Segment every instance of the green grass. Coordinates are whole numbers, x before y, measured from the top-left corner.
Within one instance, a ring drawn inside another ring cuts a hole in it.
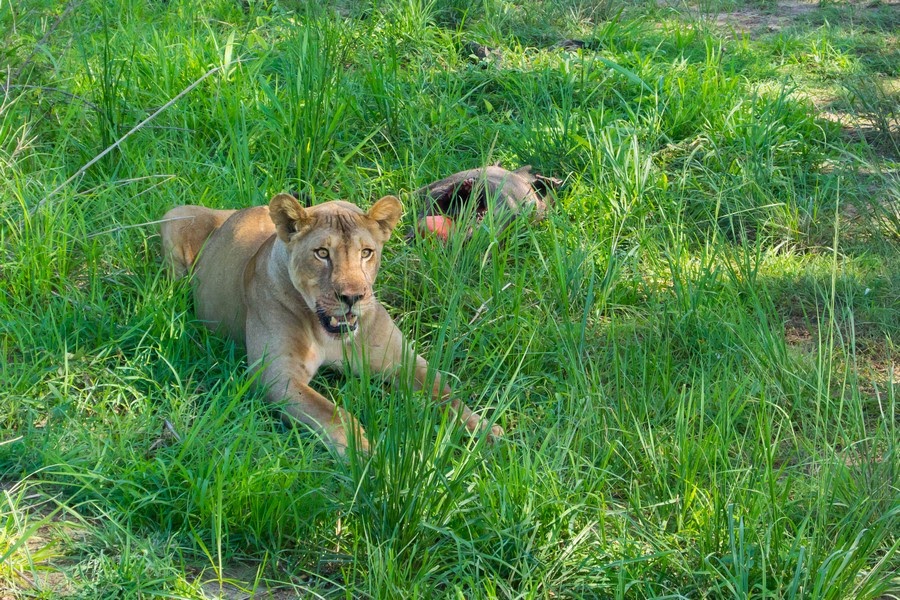
[[[313,3],[218,0],[151,2],[30,0],[0,4],[1,58],[7,64],[0,116],[0,596],[14,598],[205,598],[227,585],[273,597],[630,598],[888,598],[900,596],[900,400],[896,381],[900,315],[900,181],[897,176],[896,17],[888,8],[827,3],[781,31],[739,36],[698,18],[697,6],[582,1],[424,0]],[[195,323],[187,285],[164,277],[155,220],[176,203],[233,208],[265,203],[273,193],[297,189],[317,202],[346,197],[364,206],[387,192],[404,196],[407,229],[417,208],[408,191],[457,171],[498,161],[511,169],[526,164],[567,181],[549,217],[538,225],[516,224],[500,240],[484,231],[466,244],[390,241],[376,288],[391,314],[437,367],[456,376],[455,393],[503,425],[508,435],[492,448],[462,432],[414,391],[387,389],[376,379],[321,373],[313,384],[359,416],[376,448],[370,457],[337,458],[304,429],[285,427],[252,384],[242,352]],[[819,116],[822,107],[857,116],[864,136]],[[499,50],[495,59],[475,61],[465,47],[474,41]],[[577,52],[553,46],[564,38],[586,41]],[[743,4],[710,2],[701,11],[730,11]],[[752,2],[754,11],[778,10],[771,2]]]

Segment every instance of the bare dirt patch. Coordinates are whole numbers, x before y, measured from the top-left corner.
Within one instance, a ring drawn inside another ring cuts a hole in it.
[[[748,35],[752,38],[762,34],[775,32],[802,22],[807,18],[822,8],[819,0],[782,0],[770,6],[750,7],[742,7],[738,9],[708,14],[707,18],[715,25],[726,31],[732,31],[736,34]],[[862,8],[875,8],[881,6],[900,6],[900,0],[869,0],[862,2],[847,2],[846,5]]]
[[[246,563],[235,563],[224,568],[221,577],[217,577],[208,569],[198,569],[188,568],[188,578],[194,585],[198,584],[204,595],[208,598],[215,598],[223,600],[285,600],[308,597],[321,597],[316,591],[299,582],[289,586],[279,583],[273,585],[261,577],[257,569],[258,565]]]
[[[893,387],[900,385],[900,363],[896,362],[895,353],[889,349],[887,342],[876,335],[858,335],[856,339],[856,355],[848,356],[842,351],[838,359],[842,366],[837,371],[842,371],[847,368],[843,361],[851,361],[853,370],[857,371],[858,378],[856,385],[863,394],[875,398],[882,396]],[[804,318],[794,315],[787,318],[785,322],[785,340],[789,347],[806,355],[813,355],[819,352],[825,333],[819,331],[818,327]],[[847,340],[853,333],[849,330],[845,330],[842,335]]]
[[[775,32],[794,24],[802,17],[810,14],[819,8],[819,1],[787,0],[776,3],[777,6],[770,8],[759,8],[747,7],[731,11],[711,15],[712,22],[719,27],[726,30],[731,30],[739,34],[746,34],[752,37],[765,33]]]

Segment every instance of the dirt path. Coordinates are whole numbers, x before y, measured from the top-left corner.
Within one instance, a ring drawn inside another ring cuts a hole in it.
[[[718,12],[710,15],[710,19],[717,25],[725,29],[731,29],[738,34],[748,34],[751,38],[762,34],[776,32],[804,21],[806,17],[810,16],[822,8],[819,0],[780,0],[773,7],[757,6],[742,7],[734,10]],[[863,2],[855,1],[847,2],[845,5],[860,9],[894,6],[900,11],[900,0],[868,0]]]
[[[731,11],[719,13],[712,16],[713,22],[724,29],[733,29],[736,34],[747,34],[753,37],[765,33],[775,32],[794,24],[802,17],[810,14],[819,8],[819,2],[815,0],[783,0],[778,2],[776,7],[770,8],[746,7]]]

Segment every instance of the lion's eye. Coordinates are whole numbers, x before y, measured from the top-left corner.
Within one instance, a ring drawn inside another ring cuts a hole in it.
[[[367,259],[371,257],[372,256],[374,251],[369,248],[365,248],[361,251],[361,255],[363,259]]]
[[[322,259],[324,260],[329,258],[329,253],[328,249],[324,248],[319,248],[314,250],[314,253],[317,258]]]

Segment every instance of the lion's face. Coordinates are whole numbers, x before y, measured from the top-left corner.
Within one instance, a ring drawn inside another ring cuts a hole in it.
[[[283,243],[288,257],[288,268],[291,282],[317,317],[324,330],[334,336],[353,333],[357,329],[359,318],[374,302],[373,284],[379,268],[382,248],[401,216],[402,207],[398,199],[388,195],[375,203],[367,213],[352,204],[340,201],[330,202],[304,209],[292,196],[281,194],[272,199],[269,206],[271,218],[275,224],[279,243]]]

